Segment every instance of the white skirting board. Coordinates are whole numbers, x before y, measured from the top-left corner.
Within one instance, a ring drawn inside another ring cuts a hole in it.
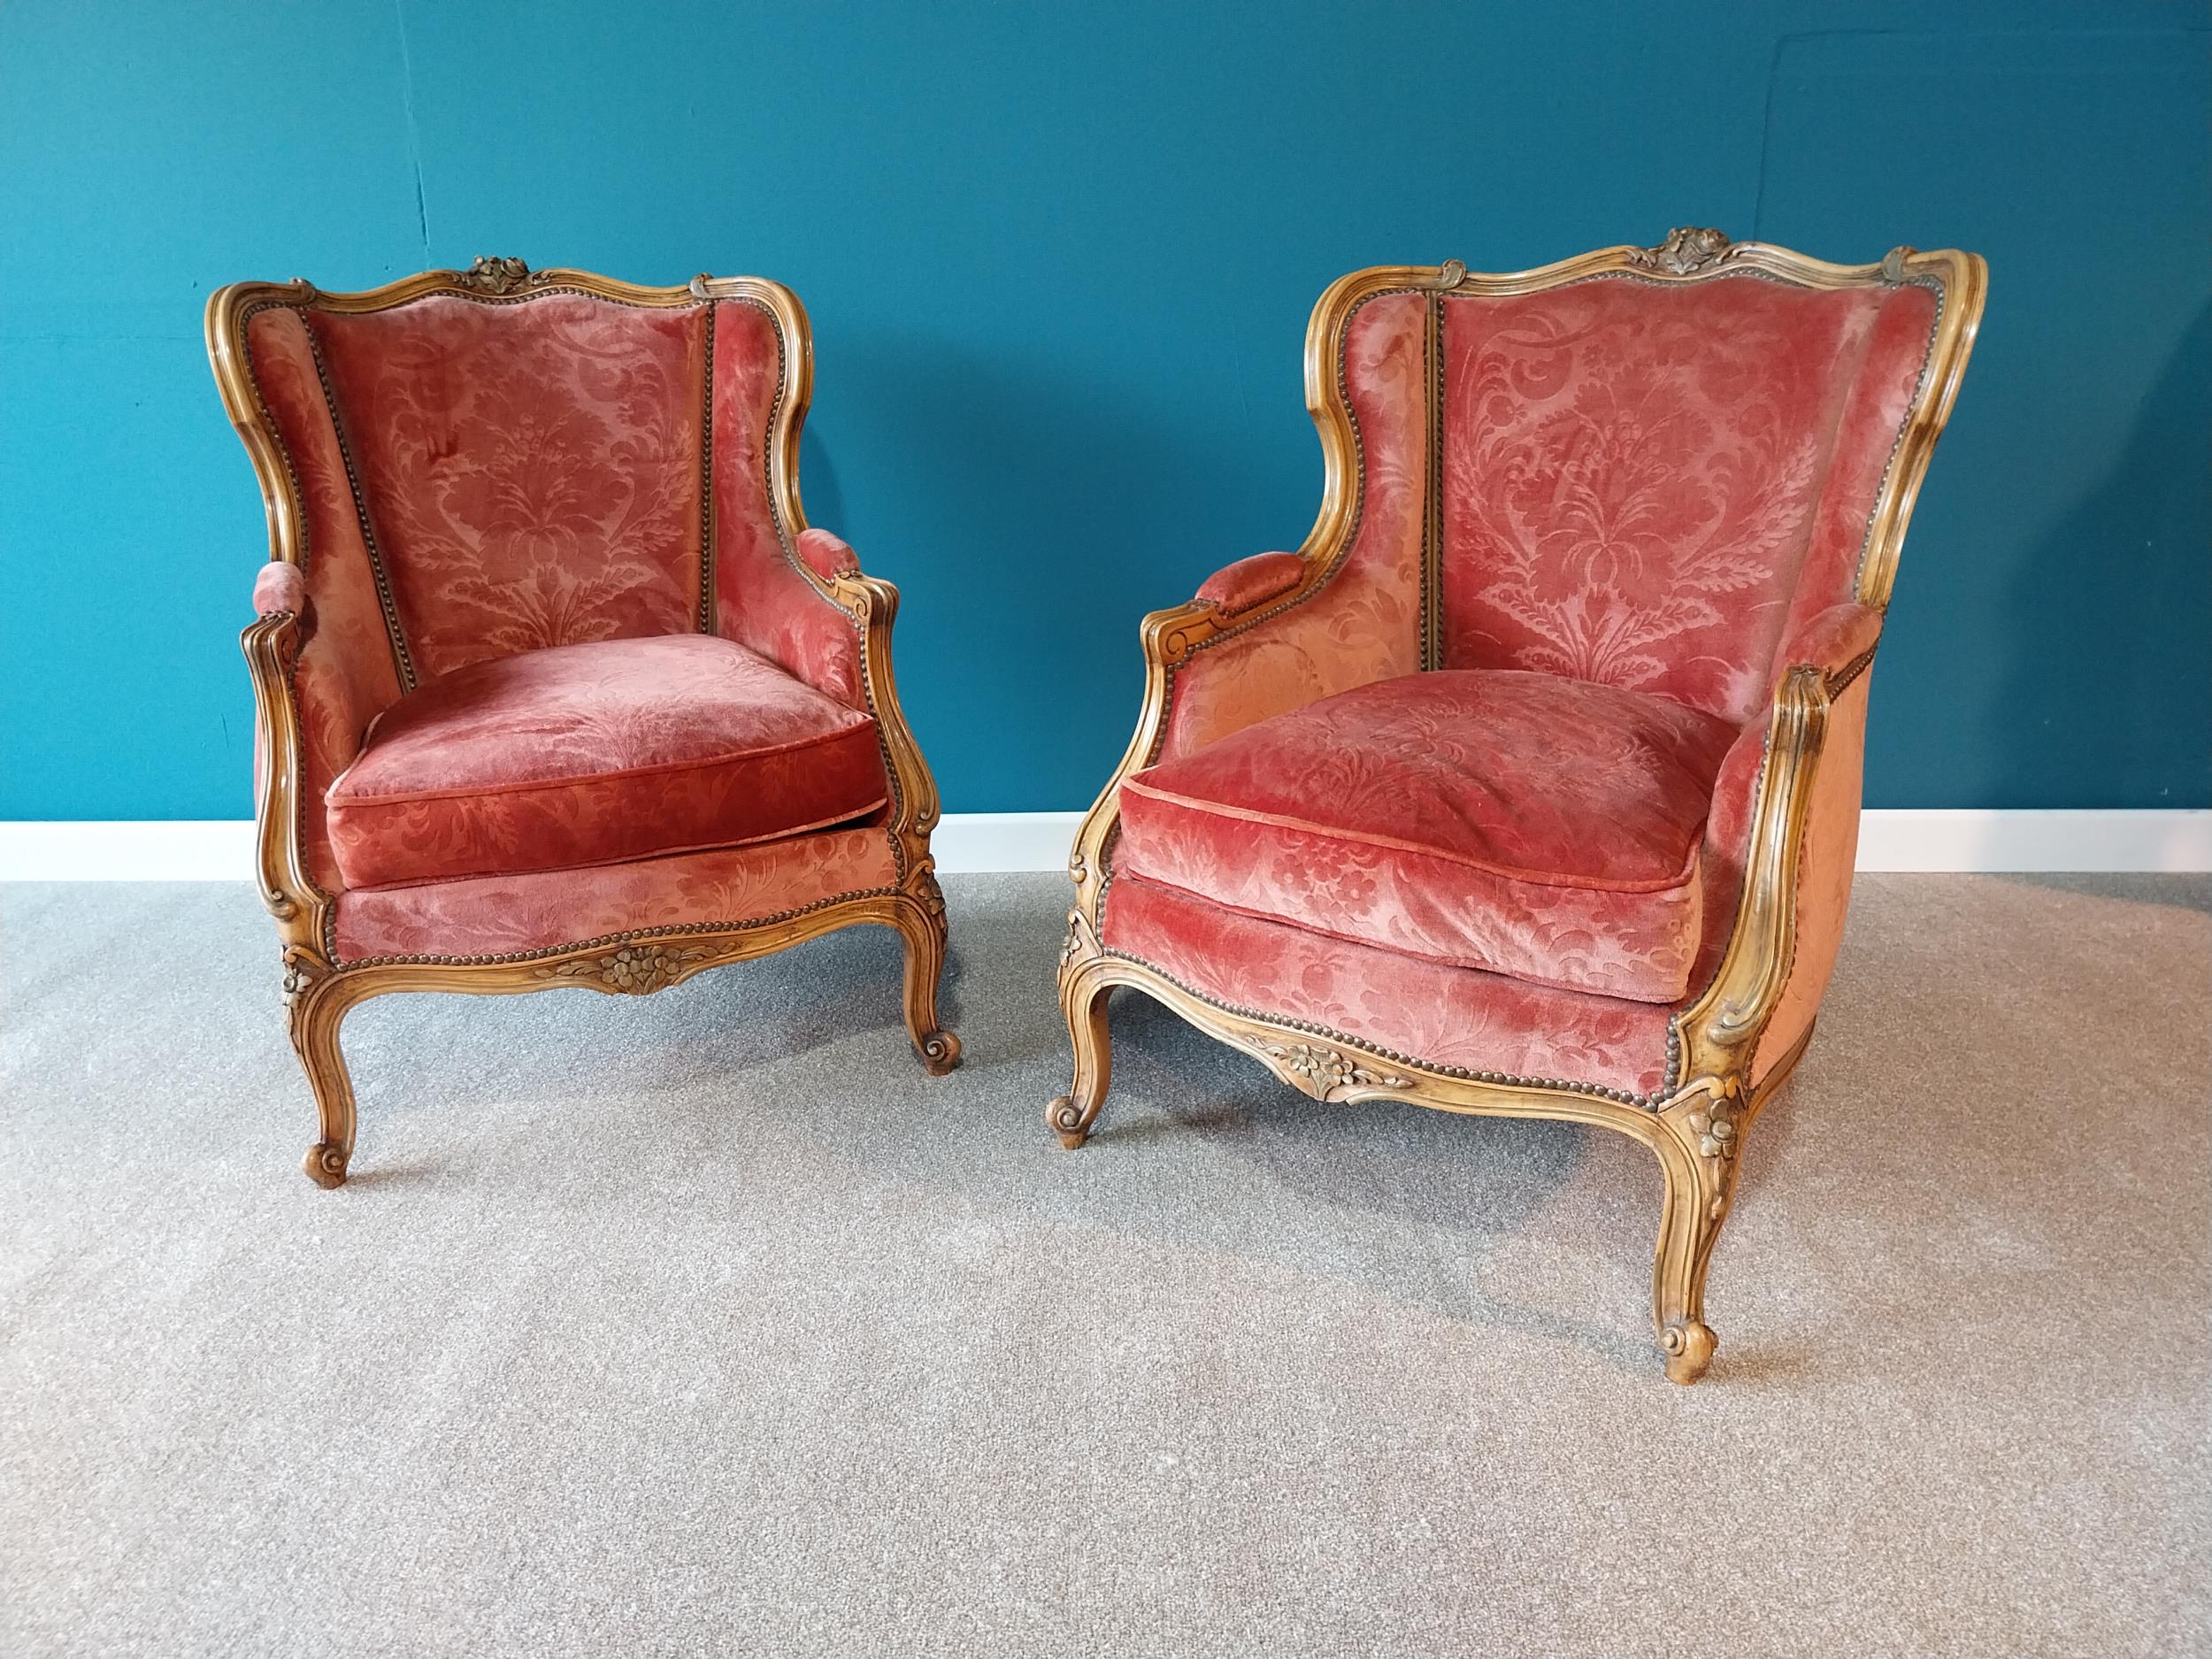
[[[2212,810],[1891,810],[1863,813],[1857,864],[1861,871],[1979,872],[2198,872],[2212,871]],[[250,879],[252,836],[247,821],[5,822],[0,822],[0,880],[242,880]],[[947,874],[1064,871],[1080,812],[949,813],[933,838],[939,865]]]

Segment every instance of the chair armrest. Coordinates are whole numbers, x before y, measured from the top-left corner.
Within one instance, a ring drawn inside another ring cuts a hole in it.
[[[280,924],[289,991],[297,967],[314,972],[327,967],[323,934],[327,901],[311,877],[303,853],[301,828],[303,780],[302,717],[294,681],[300,653],[306,638],[304,588],[296,565],[273,561],[255,581],[256,619],[240,636],[255,700],[256,881],[264,906]]]
[[[941,816],[936,784],[905,719],[896,692],[891,641],[901,597],[891,582],[865,575],[851,546],[827,530],[809,527],[794,538],[797,561],[774,560],[768,581],[749,591],[728,634],[738,642],[768,656],[807,684],[874,716],[884,747],[894,798],[888,829],[905,842],[911,866],[926,876],[929,865],[927,835]]]
[[[265,618],[285,613],[306,619],[308,602],[304,578],[299,567],[288,561],[271,560],[262,566],[254,582],[253,601],[256,616]]]
[[[810,526],[795,539],[798,550],[810,567],[826,582],[833,582],[840,575],[858,575],[862,567],[852,548],[841,538],[824,529]]]
[[[807,529],[795,537],[787,557],[780,549],[756,561],[748,572],[740,595],[721,601],[719,633],[772,661],[797,679],[854,709],[866,708],[864,639],[868,621],[864,611],[854,608],[859,596],[839,592],[840,583],[860,580],[858,562],[849,545],[827,532]]]
[[[1711,981],[1676,1018],[1683,1051],[1678,1076],[1687,1082],[1735,1075],[1778,1004],[1791,964],[1801,861],[1832,705],[1827,671],[1819,664],[1790,666],[1777,687],[1755,774],[1756,794],[1748,821],[1748,845],[1741,854],[1742,876],[1732,932]],[[1717,793],[1713,822],[1708,831],[1708,864],[1732,851],[1720,826],[1724,808]],[[1723,764],[1723,780],[1757,749],[1759,729],[1749,727]]]
[[[1211,603],[1225,616],[1236,617],[1291,592],[1302,581],[1306,564],[1294,552],[1265,552],[1240,560],[1215,573],[1198,588],[1198,601]]]
[[[1802,621],[1783,641],[1777,661],[1785,668],[1805,665],[1819,668],[1825,675],[1831,695],[1839,692],[1861,673],[1870,662],[1880,639],[1884,612],[1871,606],[1847,602],[1830,607]]]

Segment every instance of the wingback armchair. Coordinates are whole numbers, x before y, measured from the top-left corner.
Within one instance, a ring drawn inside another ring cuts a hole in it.
[[[638,995],[855,923],[887,924],[904,941],[904,1021],[927,1069],[949,1071],[960,1048],[935,1012],[947,932],[929,845],[939,798],[896,699],[889,646],[898,594],[802,514],[795,464],[812,372],[807,317],[789,289],[749,277],[656,288],[482,258],[469,272],[433,271],[364,293],[324,293],[303,281],[224,288],[206,312],[211,363],[264,491],[271,541],[243,641],[257,700],[257,879],[280,933],[289,1029],[320,1112],[305,1171],[326,1188],[343,1183],[355,1142],[356,1105],[338,1040],[345,1012],[369,996],[411,989],[503,994],[571,986]]]
[[[1074,1086],[1046,1115],[1070,1148],[1088,1136],[1109,1085],[1108,992],[1133,986],[1317,1098],[1582,1121],[1628,1133],[1656,1152],[1664,1178],[1653,1315],[1669,1378],[1694,1381],[1717,1346],[1702,1310],[1705,1267],[1734,1193],[1746,1131],[1803,1050],[1839,949],[1854,863],[1870,671],[1912,503],[1962,373],[1984,300],[1985,265],[1974,255],[1897,250],[1877,265],[1839,266],[1706,230],[1678,230],[1657,249],[1612,248],[1518,275],[1474,275],[1460,265],[1367,269],[1334,283],[1312,315],[1304,371],[1327,467],[1322,511],[1304,546],[1235,563],[1141,627],[1148,686],[1133,741],[1079,831],[1071,862],[1077,893],[1058,981],[1074,1055]]]

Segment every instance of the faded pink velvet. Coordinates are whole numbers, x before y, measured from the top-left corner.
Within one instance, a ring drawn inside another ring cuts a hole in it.
[[[304,324],[297,311],[278,306],[256,313],[245,324],[248,365],[254,385],[278,432],[299,495],[302,570],[307,597],[304,637],[293,679],[302,731],[298,821],[302,854],[310,876],[326,891],[341,885],[324,823],[323,792],[356,757],[370,721],[400,695],[397,671],[334,429],[316,373]]]
[[[1865,730],[1871,671],[1860,675],[1832,703],[1817,770],[1799,870],[1791,964],[1779,1004],[1760,1038],[1754,1067],[1755,1077],[1763,1078],[1810,1028],[1829,981],[1842,940],[1852,886],[1860,825]]]
[[[253,602],[256,614],[262,617],[287,613],[303,617],[308,607],[306,581],[297,565],[283,560],[272,560],[262,567],[254,583]]]
[[[1741,884],[1755,818],[1757,789],[1761,782],[1770,706],[1746,723],[1720,768],[1706,830],[1703,859],[1705,902],[1717,920],[1732,920],[1741,897]],[[1778,652],[1772,680],[1777,687],[1792,665],[1819,667],[1832,683],[1849,671],[1855,660],[1872,653],[1879,641],[1883,613],[1851,602],[1820,611],[1793,629]],[[1709,928],[1708,950],[1692,977],[1693,990],[1702,986],[1719,965],[1713,930]],[[1855,810],[1858,796],[1855,781],[1851,798]]]
[[[1922,288],[1811,291],[1744,275],[1682,288],[1609,277],[1520,296],[1454,296],[1444,303],[1443,642],[1446,666],[1527,668],[1657,693],[1741,724],[1757,716],[1793,602],[1814,611],[1847,599],[1869,511],[1927,352],[1933,298]]]
[[[484,662],[431,680],[380,717],[360,757],[328,792],[329,833],[348,887],[573,868],[774,838],[862,817],[884,804],[887,787],[874,722],[727,640],[692,633],[558,647]]]
[[[785,540],[791,527],[779,525],[767,489],[766,448],[780,393],[782,353],[773,317],[762,306],[748,301],[723,301],[716,306],[714,376],[717,626],[721,634],[784,666],[790,673],[854,708],[864,707],[859,632],[853,619],[830,600],[803,573]]]
[[[841,575],[858,573],[861,568],[856,554],[842,539],[825,529],[811,527],[802,533],[796,541],[798,550],[808,565],[826,582]]]
[[[552,646],[696,629],[703,541],[703,305],[661,310],[556,292],[507,304],[438,295],[375,312],[310,314],[419,678],[426,680],[483,660]]]
[[[1215,573],[1198,588],[1196,598],[1214,603],[1225,613],[1236,616],[1286,594],[1296,586],[1304,573],[1304,563],[1297,555],[1280,551],[1258,554],[1240,560]]]
[[[1523,983],[1503,976],[1448,965],[1252,917],[1144,879],[1123,874],[1108,889],[1102,933],[1105,947],[1154,966],[1189,988],[1225,1006],[1324,1028],[1432,1064],[1533,1079],[1555,1079],[1646,1097],[1666,1086],[1668,1007]]]
[[[1320,700],[1134,775],[1123,787],[1118,867],[1263,917],[1372,945],[1568,988],[1658,1002],[1683,995],[1701,933],[1699,847],[1715,774],[1736,733],[1727,723],[1652,695],[1541,673],[1457,671],[1400,676]]]
[[[1822,668],[1832,680],[1846,672],[1855,660],[1874,652],[1884,624],[1882,612],[1870,606],[1847,602],[1812,614],[1786,637],[1777,660],[1776,682],[1793,665],[1811,665]]]
[[[1295,605],[1197,651],[1176,669],[1161,757],[1187,753],[1250,724],[1336,692],[1417,670],[1421,663],[1420,572],[1427,475],[1425,411],[1425,296],[1384,294],[1363,303],[1347,326],[1344,375],[1366,459],[1356,529],[1351,546],[1327,581]]]
[[[826,832],[751,845],[598,867],[348,892],[336,902],[335,938],[340,961],[424,955],[466,956],[530,952],[637,930],[762,921],[843,895],[895,887],[898,875],[888,838],[879,827]]]

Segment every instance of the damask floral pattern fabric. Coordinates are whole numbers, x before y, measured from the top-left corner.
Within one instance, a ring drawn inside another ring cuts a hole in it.
[[[851,618],[815,587],[793,562],[767,492],[766,457],[781,390],[785,358],[774,319],[764,308],[747,301],[718,302],[716,311],[713,486],[716,503],[716,587],[718,631],[850,707],[864,707],[860,635]]]
[[[1360,518],[1351,547],[1328,582],[1289,609],[1257,622],[1243,634],[1199,650],[1176,669],[1162,757],[1188,753],[1253,722],[1368,681],[1416,672],[1421,662],[1420,574],[1426,486],[1425,296],[1388,293],[1363,303],[1348,325],[1343,373],[1364,460]]]
[[[308,873],[326,891],[341,884],[324,822],[323,794],[356,756],[371,721],[400,695],[397,670],[336,437],[316,372],[305,324],[298,311],[276,306],[254,315],[246,325],[245,343],[252,381],[279,434],[298,496],[305,592],[304,636],[293,681],[302,730],[299,833]]]
[[[557,292],[505,303],[437,295],[372,314],[316,313],[311,318],[417,672],[424,680],[479,662],[548,647],[696,629],[701,597],[704,306],[658,310]]]
[[[1142,878],[1124,873],[1107,891],[1102,940],[1108,949],[1150,964],[1200,995],[1227,1006],[1323,1028],[1430,1064],[1535,1079],[1557,1079],[1645,1097],[1666,1087],[1669,1008],[1549,987],[1359,944],[1246,914]]]
[[[1397,677],[1325,698],[1131,777],[1123,786],[1118,868],[1266,917],[1347,939],[1543,984],[1651,1002],[1681,996],[1701,939],[1700,849],[1715,776],[1737,733],[1727,722],[1652,695],[1535,672],[1448,671]]]
[[[362,755],[328,792],[330,833],[347,885],[353,887],[580,867],[688,849],[733,846],[858,818],[885,803],[887,783],[875,723],[727,640],[694,634],[557,647],[479,664],[433,680],[399,702],[378,722]]]
[[[888,836],[881,827],[861,827],[590,869],[497,876],[345,893],[337,902],[334,927],[339,960],[419,956],[467,956],[536,951],[639,930],[764,920],[841,896],[894,887],[898,874]]]
[[[1515,297],[1455,297],[1444,302],[1443,641],[1446,666],[1525,668],[1652,692],[1741,723],[1758,712],[1802,570],[1816,577],[1811,610],[1846,600],[1858,542],[1929,344],[1932,299],[1924,289],[1811,291],[1741,275],[1679,288],[1609,277]]]

